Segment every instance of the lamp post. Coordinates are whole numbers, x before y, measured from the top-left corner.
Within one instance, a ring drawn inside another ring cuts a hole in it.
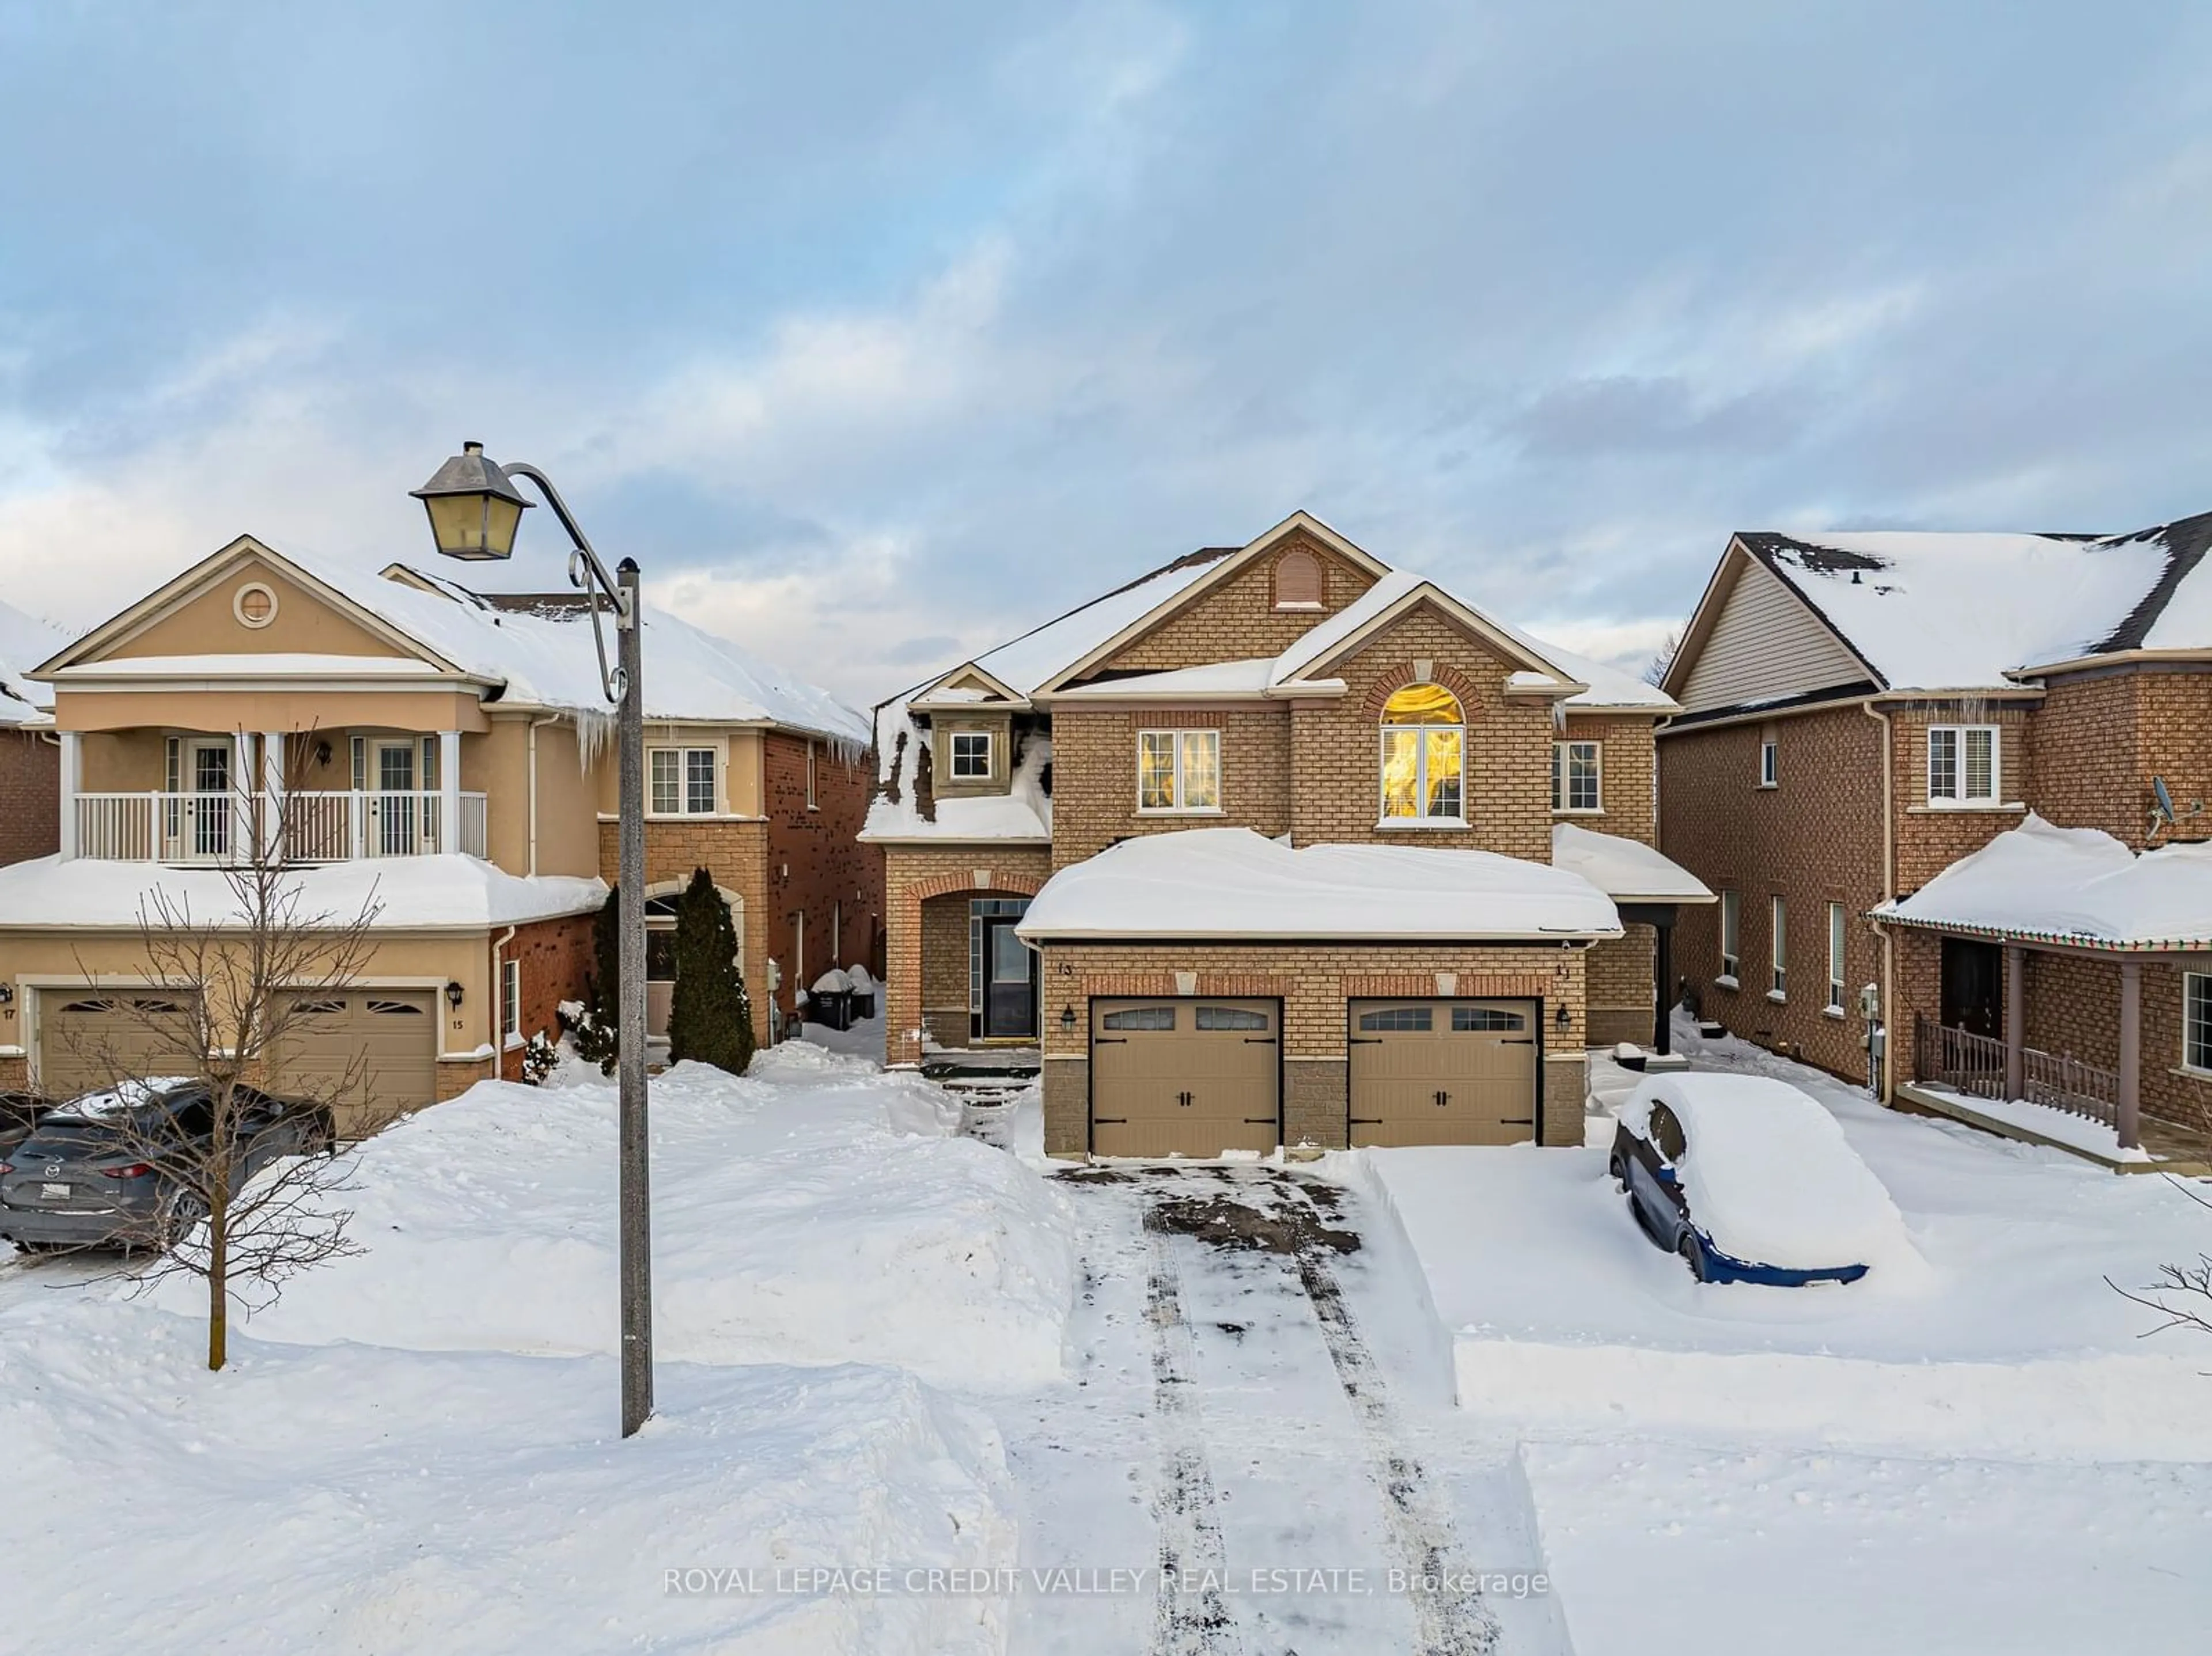
[[[439,553],[464,561],[498,561],[510,557],[522,513],[531,506],[511,480],[522,477],[535,484],[571,539],[568,579],[588,594],[604,694],[617,707],[617,761],[619,795],[618,1185],[622,1434],[633,1435],[653,1412],[652,1314],[646,1042],[644,891],[644,769],[638,564],[625,557],[611,575],[545,475],[529,464],[500,465],[483,455],[481,444],[469,441],[412,495],[423,500]],[[600,618],[603,604],[614,611],[617,641],[617,663],[610,670]]]

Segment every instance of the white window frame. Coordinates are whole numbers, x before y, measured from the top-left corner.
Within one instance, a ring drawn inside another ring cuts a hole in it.
[[[1139,730],[1136,736],[1136,809],[1139,816],[1217,816],[1224,813],[1221,803],[1221,731],[1212,727],[1175,728],[1151,727]],[[1146,804],[1145,798],[1145,753],[1148,743],[1164,739],[1171,744],[1172,761],[1170,769],[1171,801],[1170,804]],[[1190,803],[1187,761],[1193,742],[1212,746],[1214,797],[1211,803]]]
[[[1466,828],[1469,763],[1464,701],[1456,693],[1448,691],[1461,711],[1461,721],[1455,724],[1429,723],[1391,723],[1386,716],[1379,727],[1377,754],[1378,828],[1384,829]],[[1458,811],[1447,815],[1428,810],[1431,796],[1427,778],[1428,735],[1454,733],[1459,740]],[[1407,816],[1392,816],[1388,780],[1390,738],[1394,734],[1408,732],[1423,737],[1417,747],[1414,780],[1419,811]]]
[[[995,774],[995,732],[991,731],[955,730],[947,732],[946,761],[950,779],[956,783],[988,782]],[[961,744],[963,741],[980,741],[982,744],[982,767],[980,772],[962,769]]]
[[[674,817],[715,815],[719,767],[717,749],[710,745],[658,744],[648,747],[647,754],[647,816]],[[659,780],[657,771],[663,755],[672,756],[676,810],[665,810],[659,804]],[[703,804],[694,804],[694,760],[705,757],[705,793]]]
[[[1577,738],[1557,741],[1553,743],[1552,810],[1554,815],[1603,815],[1603,743],[1596,740]],[[1589,749],[1593,803],[1585,806],[1570,804],[1571,794],[1572,749]],[[1464,755],[1462,751],[1462,774],[1464,778]]]
[[[1733,889],[1724,889],[1720,895],[1719,927],[1720,931],[1721,981],[1733,986],[1740,982],[1741,965],[1741,909],[1740,895]]]
[[[1843,1012],[1845,980],[1845,952],[1847,945],[1847,925],[1844,904],[1832,901],[1827,905],[1828,940],[1828,996],[1826,1010],[1839,1013]]]
[[[2002,731],[1996,725],[1948,725],[1928,726],[1924,747],[1926,802],[1933,809],[1968,809],[1996,805],[2003,799]],[[1989,775],[1986,793],[1968,793],[1968,751],[1972,737],[1986,735],[1989,743]],[[1948,738],[1951,750],[1948,762],[1952,792],[1937,792],[1937,751],[1940,738]]]
[[[1785,899],[1781,894],[1770,894],[1770,982],[1769,998],[1778,1002],[1787,1002],[1787,913]]]
[[[521,1044],[523,1039],[520,1025],[521,969],[520,959],[510,957],[501,961],[501,1027],[503,1044],[509,1046]]]
[[[1778,737],[1771,735],[1762,736],[1759,749],[1759,786],[1762,788],[1778,788]]]
[[[806,741],[805,754],[805,788],[806,807],[810,811],[818,810],[817,783],[817,745],[811,738]]]
[[[2212,974],[2184,971],[2181,1015],[2181,1067],[2196,1073],[2212,1075]],[[2201,1027],[2201,1038],[2191,1025]]]

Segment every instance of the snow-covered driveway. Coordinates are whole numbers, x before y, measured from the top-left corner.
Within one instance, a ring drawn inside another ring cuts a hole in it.
[[[1076,1206],[1082,1279],[1073,1331],[1073,1392],[1008,1404],[998,1416],[1021,1497],[1024,1561],[1086,1573],[1060,1587],[1033,1581],[1016,1605],[1011,1648],[1024,1653],[1192,1653],[1555,1652],[1565,1648],[1554,1607],[1543,1594],[1533,1520],[1512,1443],[1486,1437],[1451,1410],[1448,1363],[1388,1222],[1371,1236],[1364,1199],[1316,1177],[1256,1164],[1179,1168],[1101,1168],[1060,1174]]]

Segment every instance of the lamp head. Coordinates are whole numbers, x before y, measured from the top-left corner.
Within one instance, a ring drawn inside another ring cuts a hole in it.
[[[468,441],[461,454],[448,458],[428,482],[410,494],[424,502],[437,550],[442,555],[465,561],[497,561],[511,557],[521,513],[530,506],[498,464],[484,455],[481,443]]]

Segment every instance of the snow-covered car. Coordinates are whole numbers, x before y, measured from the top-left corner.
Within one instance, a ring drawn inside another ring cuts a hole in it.
[[[1853,1150],[1832,1115],[1808,1095],[1778,1079],[1735,1074],[1676,1073],[1646,1079],[1622,1107],[1609,1164],[1639,1226],[1654,1244],[1680,1254],[1698,1280],[1790,1286],[1856,1282],[1886,1259],[1901,1258],[1911,1249],[1900,1216],[1885,1187]]]

